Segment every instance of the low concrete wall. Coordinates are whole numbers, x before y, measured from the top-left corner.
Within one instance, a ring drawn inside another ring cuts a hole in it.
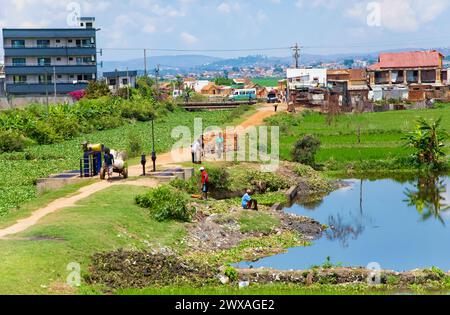
[[[0,110],[26,107],[27,105],[34,104],[41,104],[45,105],[47,100],[46,96],[24,96],[22,97],[10,97],[9,99],[5,97],[0,97]],[[66,103],[73,104],[73,99],[69,96],[58,96],[56,99],[56,103],[61,104]],[[53,96],[49,96],[48,101],[49,99],[49,104],[54,104],[55,100]]]
[[[38,179],[37,182],[37,191],[39,195],[40,195],[46,192],[51,191],[57,190],[69,185],[75,184],[85,180],[85,179],[78,177],[75,177],[71,178],[67,178],[63,179],[59,178],[52,178]]]

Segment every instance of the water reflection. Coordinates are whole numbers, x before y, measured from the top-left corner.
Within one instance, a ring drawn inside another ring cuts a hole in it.
[[[442,215],[450,210],[450,205],[446,203],[447,201],[445,195],[447,191],[445,179],[432,175],[420,177],[419,178],[413,189],[406,188],[405,194],[407,198],[405,201],[411,207],[415,207],[421,217],[421,221],[426,221],[433,217],[444,225],[445,225],[445,221]]]
[[[450,228],[443,224],[450,222],[450,194],[447,188],[450,184],[450,177],[424,176],[418,178],[402,178],[362,180],[345,180],[349,185],[326,196],[318,202],[304,204],[308,200],[304,200],[285,209],[286,212],[313,218],[329,227],[321,239],[314,241],[311,247],[292,248],[286,253],[267,258],[251,263],[255,268],[266,267],[285,270],[296,269],[303,269],[322,264],[328,256],[335,262],[341,262],[345,266],[366,266],[371,262],[377,262],[385,269],[400,271],[436,266],[444,270],[450,270]]]
[[[347,223],[344,219],[340,213],[335,216],[331,215],[328,220],[328,224],[330,228],[324,233],[327,239],[331,241],[339,241],[339,242],[343,248],[347,248],[349,245],[349,240],[357,240],[360,235],[364,232],[365,228],[362,219],[354,219],[352,223]]]

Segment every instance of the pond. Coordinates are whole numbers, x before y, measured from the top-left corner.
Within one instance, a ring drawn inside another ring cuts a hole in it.
[[[254,263],[241,263],[238,267],[249,268],[267,267],[281,270],[304,269],[322,265],[329,259],[332,263],[344,266],[366,267],[369,263],[377,262],[384,270],[407,271],[419,268],[428,268],[435,266],[445,270],[450,270],[450,194],[447,188],[450,183],[450,176],[428,176],[413,180],[401,181],[390,179],[374,180],[346,180],[349,186],[334,192],[319,202],[306,204],[300,202],[284,211],[313,218],[330,227],[319,240],[313,241],[311,246],[290,249],[287,253],[263,259]]]

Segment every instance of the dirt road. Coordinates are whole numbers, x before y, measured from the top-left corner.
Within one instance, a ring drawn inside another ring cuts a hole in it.
[[[156,187],[158,183],[154,180],[150,179],[142,179],[135,181],[128,181],[112,182],[100,181],[88,186],[81,188],[75,195],[58,199],[52,202],[45,207],[34,211],[31,216],[17,221],[15,224],[7,228],[0,230],[0,239],[4,239],[8,236],[16,234],[24,231],[38,223],[38,221],[47,215],[62,209],[75,206],[77,202],[112,186],[119,185],[134,185],[148,187]],[[158,166],[162,166],[177,163],[190,161],[191,157],[189,147],[181,152],[171,152],[159,155],[157,160]],[[273,106],[269,104],[258,109],[258,111],[247,119],[239,126],[245,128],[252,126],[262,125],[265,119],[275,114]],[[142,174],[142,166],[136,165],[129,168],[129,175],[133,177],[138,176]],[[281,111],[285,109],[281,106]],[[173,158],[177,157],[176,162]]]

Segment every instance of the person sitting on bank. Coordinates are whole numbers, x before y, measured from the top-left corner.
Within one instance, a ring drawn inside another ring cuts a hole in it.
[[[244,210],[252,210],[252,208],[257,211],[258,209],[258,205],[257,200],[251,198],[252,191],[251,190],[247,190],[246,194],[243,196],[242,201],[242,206]]]

